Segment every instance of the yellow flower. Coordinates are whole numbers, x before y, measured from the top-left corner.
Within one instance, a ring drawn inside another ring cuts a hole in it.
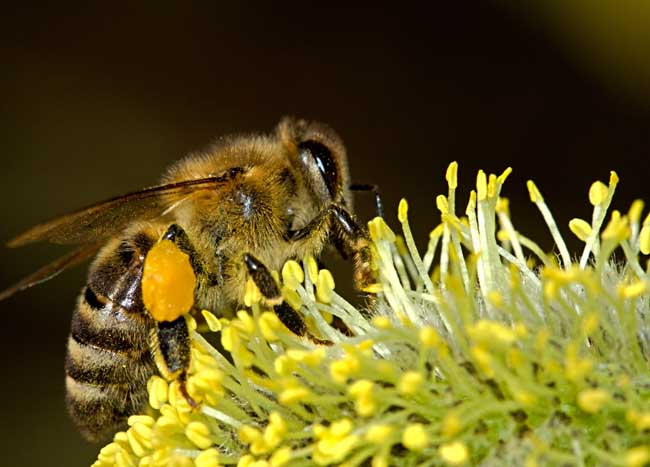
[[[191,466],[290,467],[294,465],[326,465],[387,467],[393,465],[538,465],[554,461],[577,465],[623,465],[639,467],[650,463],[650,447],[642,442],[650,424],[646,383],[649,362],[648,263],[638,255],[650,252],[650,214],[643,219],[643,203],[635,201],[626,216],[610,209],[618,178],[613,172],[607,185],[596,181],[588,192],[593,211],[574,218],[568,227],[581,239],[580,252],[570,252],[550,209],[534,182],[528,182],[529,194],[545,223],[554,246],[540,246],[517,229],[507,199],[500,193],[511,169],[499,175],[479,172],[468,202],[459,207],[458,164],[450,164],[446,174],[447,191],[434,198],[441,217],[435,220],[424,251],[417,250],[420,239],[410,229],[409,218],[417,214],[404,199],[396,210],[401,232],[395,233],[381,217],[368,222],[369,246],[375,276],[365,290],[376,295],[363,306],[355,307],[334,292],[335,278],[311,256],[287,263],[272,275],[285,301],[305,321],[309,332],[298,337],[282,324],[271,303],[266,303],[254,282],[246,277],[243,310],[193,310],[185,314],[191,338],[191,364],[186,378],[168,380],[156,375],[147,382],[148,405],[99,452],[95,466]],[[176,303],[167,317],[185,313],[175,300],[194,284],[173,247],[158,265],[172,264],[163,274],[171,285],[153,288],[152,303]],[[148,260],[156,265],[155,251]]]

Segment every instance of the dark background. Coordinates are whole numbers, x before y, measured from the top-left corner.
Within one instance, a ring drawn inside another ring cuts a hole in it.
[[[380,184],[388,214],[393,219],[400,196],[409,198],[415,231],[421,244],[439,220],[434,201],[435,195],[446,192],[443,173],[450,160],[460,161],[461,209],[479,168],[498,173],[511,164],[515,170],[505,188],[517,227],[548,249],[552,247],[534,206],[529,204],[524,180],[535,178],[566,236],[570,217],[591,218],[586,196],[590,183],[616,169],[622,179],[615,206],[626,211],[633,198],[646,196],[650,86],[647,8],[615,9],[615,2],[549,1],[518,10],[500,2],[474,1],[441,2],[427,10],[402,2],[388,6],[324,7],[220,4],[171,6],[162,1],[139,7],[107,6],[5,9],[1,20],[0,171],[0,239],[8,239],[35,223],[101,199],[155,183],[166,166],[189,151],[200,148],[219,135],[235,132],[270,131],[282,115],[291,114],[330,123],[346,141],[354,181]],[[82,267],[2,303],[3,318],[0,336],[3,375],[0,435],[4,465],[88,465],[99,449],[82,441],[65,415],[63,377],[64,347],[76,294],[85,280]],[[0,286],[9,285],[62,251],[58,246],[38,245],[17,250],[1,250]],[[367,220],[372,214],[372,201],[358,197],[360,215]]]

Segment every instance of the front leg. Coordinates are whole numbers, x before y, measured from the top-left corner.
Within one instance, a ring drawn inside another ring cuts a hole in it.
[[[308,332],[305,324],[298,312],[294,310],[284,301],[279,289],[273,277],[268,269],[262,262],[250,254],[244,254],[243,259],[251,278],[260,291],[266,302],[273,307],[276,314],[282,323],[295,334],[299,336],[303,336]]]
[[[280,291],[273,277],[267,267],[260,261],[250,254],[245,254],[243,259],[251,278],[260,291],[267,304],[272,305],[275,313],[279,319],[290,331],[299,336],[307,336],[313,343],[325,345],[331,344],[331,342],[319,339],[311,334],[300,314],[284,301]]]
[[[355,287],[362,292],[375,281],[375,275],[372,269],[372,255],[369,236],[367,232],[347,209],[336,204],[330,204],[309,223],[304,227],[298,230],[289,232],[287,236],[289,241],[299,242],[306,241],[315,235],[321,234],[328,228],[334,244],[344,257],[353,257],[353,262]]]
[[[370,246],[370,239],[367,232],[356,220],[349,211],[333,204],[332,223],[333,236],[344,249],[348,255],[352,256],[353,260],[354,276],[355,287],[359,290],[363,291],[368,287],[375,282],[375,274],[372,268],[372,252]]]

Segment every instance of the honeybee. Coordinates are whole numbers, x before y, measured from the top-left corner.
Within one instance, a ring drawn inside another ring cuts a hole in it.
[[[170,167],[159,185],[111,199],[31,228],[8,243],[11,248],[38,241],[78,245],[74,251],[44,267],[0,294],[0,299],[44,281],[96,254],[72,317],[65,364],[68,410],[86,440],[101,440],[125,426],[127,417],[143,409],[147,399],[146,381],[156,373],[168,378],[179,378],[182,386],[190,363],[190,339],[184,316],[170,321],[157,321],[143,303],[141,282],[146,255],[159,240],[171,240],[188,257],[196,278],[194,308],[209,309],[227,315],[243,304],[246,279],[250,276],[284,325],[301,337],[310,334],[299,313],[284,302],[270,270],[279,270],[286,261],[310,255],[318,257],[325,246],[331,243],[345,256],[353,259],[355,286],[361,291],[373,281],[368,233],[352,213],[351,190],[374,190],[378,202],[379,196],[373,185],[350,185],[345,148],[336,133],[323,124],[284,117],[271,135],[229,137],[202,153],[191,154]]]

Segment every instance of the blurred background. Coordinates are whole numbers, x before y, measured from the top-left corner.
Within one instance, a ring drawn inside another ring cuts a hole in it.
[[[421,245],[439,220],[434,201],[436,194],[445,193],[444,171],[450,161],[459,161],[462,208],[479,168],[498,173],[509,165],[515,169],[505,188],[517,227],[526,235],[540,240],[545,249],[551,245],[537,210],[529,203],[524,181],[534,177],[567,237],[569,218],[591,216],[586,192],[594,179],[606,181],[611,168],[622,177],[614,204],[625,211],[634,197],[647,197],[650,107],[650,12],[645,1],[532,1],[523,9],[513,2],[467,1],[439,2],[425,11],[407,4],[350,7],[264,4],[143,2],[142,6],[54,6],[48,9],[4,7],[0,27],[1,78],[0,147],[1,240],[5,241],[35,223],[104,198],[154,184],[165,167],[189,151],[202,148],[217,136],[230,133],[270,131],[282,115],[289,114],[327,122],[340,133],[347,145],[354,181],[380,184],[389,218],[394,219],[399,197],[408,197],[415,232]],[[89,465],[100,448],[82,441],[65,414],[63,376],[64,350],[72,309],[85,275],[83,266],[0,304],[5,324],[0,328],[2,370],[0,441],[5,465]],[[0,285],[7,286],[64,251],[56,246],[38,245],[16,250],[0,250]],[[357,197],[359,216],[367,220],[374,214],[371,197]]]

